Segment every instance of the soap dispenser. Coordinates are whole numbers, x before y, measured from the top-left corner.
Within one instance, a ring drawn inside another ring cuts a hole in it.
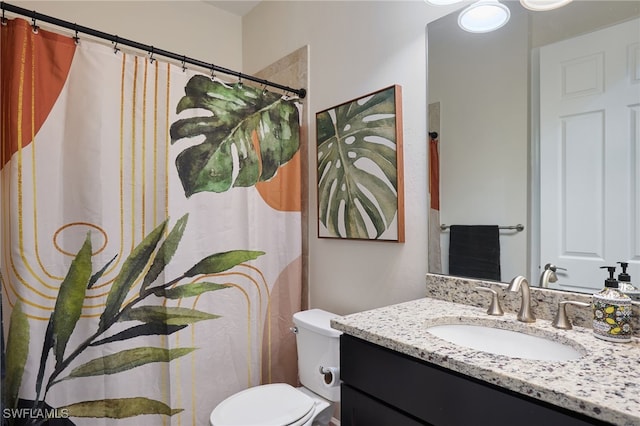
[[[612,342],[630,342],[632,333],[631,316],[632,312],[631,299],[627,296],[619,291],[618,286],[618,282],[614,277],[616,266],[605,266],[600,268],[609,270],[609,277],[605,281],[605,285],[604,289],[593,295],[593,330],[595,337]]]
[[[632,285],[630,276],[627,272],[628,262],[616,262],[622,266],[622,273],[618,274],[619,288],[620,291],[628,296],[633,300],[640,300],[640,291]]]

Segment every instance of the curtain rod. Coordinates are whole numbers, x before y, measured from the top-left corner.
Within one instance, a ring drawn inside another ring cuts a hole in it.
[[[83,33],[95,37],[110,41],[116,45],[125,45],[137,49],[149,52],[152,55],[158,55],[182,62],[184,64],[188,63],[208,70],[238,77],[240,79],[246,79],[263,85],[277,88],[287,92],[295,93],[301,98],[305,98],[307,92],[305,88],[295,89],[249,75],[195,59],[164,50],[123,38],[90,28],[82,26],[50,16],[45,15],[3,2],[1,2],[0,6],[3,12],[2,19],[4,21],[4,11],[14,13],[32,18],[33,26],[36,27],[36,22],[41,21],[71,30],[76,31],[76,37],[78,33]]]

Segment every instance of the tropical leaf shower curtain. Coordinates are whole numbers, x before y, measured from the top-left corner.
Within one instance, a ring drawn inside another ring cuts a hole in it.
[[[25,20],[13,19],[1,28],[1,161],[0,256],[6,375],[2,387],[3,420],[13,424],[42,424],[53,418],[57,424],[98,425],[205,425],[213,406],[235,391],[264,382],[287,381],[296,385],[295,338],[280,332],[300,307],[301,251],[299,104],[279,95],[244,85],[226,84],[182,67],[86,40],[80,40],[40,29],[36,34]]]

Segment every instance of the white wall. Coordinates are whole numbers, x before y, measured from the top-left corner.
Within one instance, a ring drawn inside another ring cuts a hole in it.
[[[429,25],[429,102],[440,102],[440,160],[441,188],[440,221],[445,224],[473,225],[478,224],[512,226],[518,224],[526,225],[524,232],[500,231],[502,281],[508,281],[515,276],[528,274],[528,235],[530,231],[528,199],[529,108],[528,93],[529,82],[528,35],[528,23],[526,15],[517,13],[518,8],[512,7],[512,16],[507,25],[492,33],[472,34],[460,30],[457,25],[457,14],[443,18]],[[443,269],[447,274],[449,232],[442,232]]]
[[[269,1],[261,3],[243,19],[243,62],[246,73],[255,72],[304,45],[310,45],[310,84],[306,110],[310,117],[309,142],[309,270],[310,304],[339,314],[345,314],[417,298],[424,296],[425,274],[427,270],[427,203],[426,84],[425,27],[428,22],[443,15],[448,9],[429,6],[422,0],[410,1],[297,1],[289,2]],[[315,113],[322,110],[385,87],[393,84],[402,85],[403,94],[405,217],[406,243],[317,239],[317,197]]]
[[[235,70],[240,70],[242,66],[242,25],[241,18],[200,1],[177,1],[9,1],[10,4],[90,28],[189,57]],[[40,25],[45,28],[47,24],[41,23]]]

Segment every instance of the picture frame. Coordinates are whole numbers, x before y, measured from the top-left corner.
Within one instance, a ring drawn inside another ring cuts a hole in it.
[[[402,125],[402,90],[400,85],[392,85],[316,113],[318,229],[318,238],[405,242],[404,224],[403,134]]]

